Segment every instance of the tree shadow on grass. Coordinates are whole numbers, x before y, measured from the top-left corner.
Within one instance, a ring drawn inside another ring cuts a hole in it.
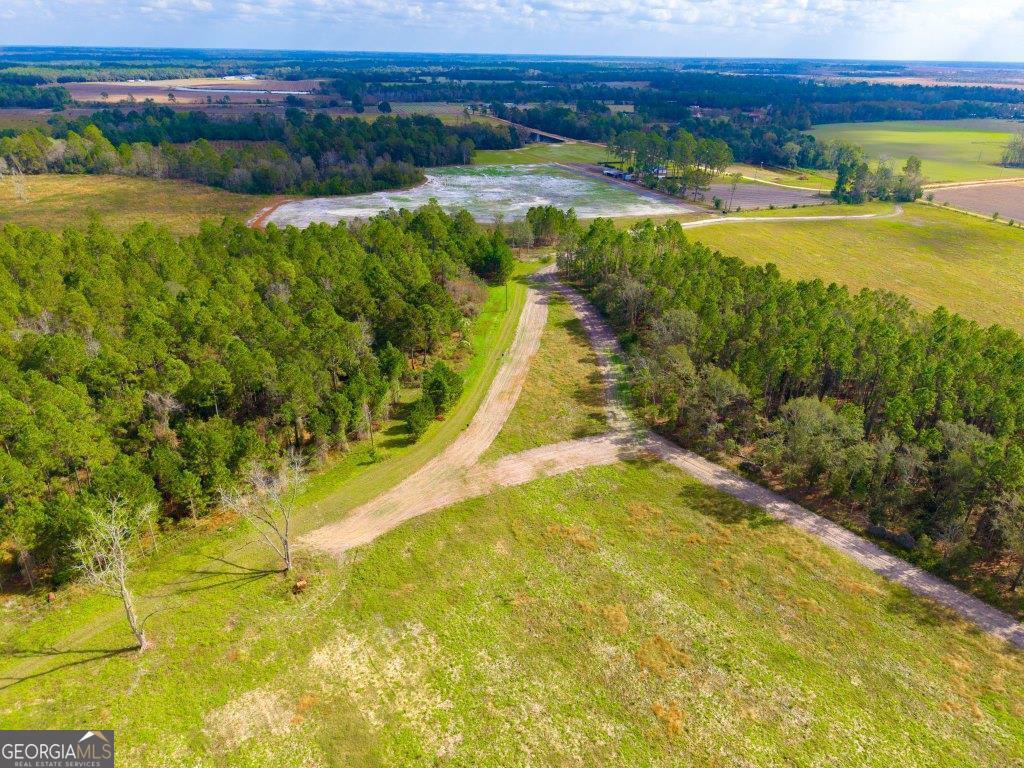
[[[884,600],[883,607],[886,613],[910,619],[918,625],[928,627],[939,627],[954,623],[960,624],[973,630],[973,625],[964,622],[951,611],[931,601],[916,595],[905,589],[897,587],[891,590]],[[981,634],[979,629],[976,634]]]
[[[752,530],[779,526],[783,524],[761,508],[747,504],[735,498],[724,491],[693,481],[680,490],[679,498],[685,503],[706,516],[712,517],[720,523],[728,525],[747,524]]]
[[[254,568],[246,566],[218,557],[210,556],[206,558],[215,563],[219,563],[225,567],[221,568],[215,567],[190,569],[182,572],[187,576],[178,580],[165,583],[164,589],[153,594],[159,597],[193,593],[228,586],[234,589],[239,589],[253,582],[281,573],[281,569]]]
[[[30,649],[4,649],[3,655],[17,659],[32,660],[50,658],[82,656],[82,658],[73,658],[41,671],[20,676],[14,675],[0,675],[0,691],[26,682],[79,666],[111,658],[138,650],[138,645],[133,645],[114,648],[93,648],[61,650],[53,647]]]

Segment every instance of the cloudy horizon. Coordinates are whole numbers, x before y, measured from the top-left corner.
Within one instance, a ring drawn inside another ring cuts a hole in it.
[[[928,4],[903,0],[769,0],[765,2],[714,0],[506,0],[485,4],[477,0],[417,0],[401,4],[380,0],[265,0],[261,2],[204,0],[9,0],[0,9],[0,45],[170,46],[192,48],[300,49],[304,50],[708,57],[759,57],[1011,62],[1024,60],[1019,43],[1024,33],[1024,0],[992,0],[984,5],[941,0]]]

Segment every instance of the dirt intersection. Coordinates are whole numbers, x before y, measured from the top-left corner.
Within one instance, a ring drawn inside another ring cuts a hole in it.
[[[301,542],[337,555],[368,542],[412,518],[472,498],[541,478],[634,458],[649,457],[661,459],[697,479],[815,537],[869,569],[941,605],[988,632],[1024,649],[1024,623],[885,551],[869,541],[779,495],[674,444],[635,423],[619,395],[621,371],[615,360],[621,351],[614,333],[584,297],[558,280],[552,267],[537,273],[527,297],[514,340],[486,398],[465,431],[433,460],[386,492],[337,521],[306,534]],[[604,383],[610,430],[602,435],[547,445],[484,463],[478,460],[503,427],[522,389],[532,358],[538,350],[547,315],[547,297],[556,291],[566,297],[577,314],[595,350]]]

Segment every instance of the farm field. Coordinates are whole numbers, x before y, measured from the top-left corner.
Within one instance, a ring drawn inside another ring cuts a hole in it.
[[[835,173],[830,171],[809,169],[789,169],[769,167],[738,163],[727,168],[725,174],[739,173],[750,178],[773,183],[795,186],[811,187],[827,193],[831,190],[835,183]]]
[[[474,165],[503,164],[581,163],[595,164],[612,159],[604,147],[587,143],[555,143],[537,142],[518,149],[508,150],[481,150],[475,153],[473,161]]]
[[[412,210],[435,200],[449,212],[464,208],[480,222],[494,222],[499,215],[506,220],[523,219],[530,207],[541,205],[552,205],[564,209],[574,207],[581,219],[615,215],[651,215],[688,213],[692,208],[667,197],[647,194],[644,190],[607,183],[603,178],[592,178],[570,170],[546,164],[506,164],[438,167],[427,170],[425,183],[409,189],[340,197],[320,197],[291,200],[274,210],[266,220],[281,225],[307,226],[311,222],[334,222],[368,217],[390,208]]]
[[[255,104],[256,100],[282,102],[291,94],[302,96],[318,87],[320,80],[290,80],[215,78],[184,78],[169,80],[147,80],[70,82],[63,84],[76,101],[114,105],[122,101],[140,101],[151,100],[159,104],[196,105],[206,105],[208,97],[215,101],[226,96],[235,104]]]
[[[114,604],[91,598],[43,611],[8,643],[4,675],[59,639],[74,635],[73,650],[46,654],[33,679],[0,690],[0,713],[11,728],[40,722],[71,727],[86,719],[118,730],[122,757],[131,765],[311,765],[554,764],[741,765],[755,755],[761,764],[1004,766],[1019,757],[1024,720],[1024,669],[1021,658],[797,532],[656,463],[599,468],[508,489],[410,522],[341,562],[303,559],[310,586],[298,596],[275,574],[203,575],[201,552],[191,552],[191,569],[154,580],[152,587],[178,596],[177,610],[153,616],[156,645],[142,658],[119,651],[125,641],[120,623],[84,633],[83,618]],[[72,664],[75,674],[45,673]]]
[[[1024,221],[1024,182],[1008,182],[936,188],[932,192],[936,203],[947,203],[951,206],[986,216],[997,214],[1003,220]]]
[[[1024,279],[1019,266],[1024,246],[1024,231],[923,204],[904,205],[903,216],[855,221],[789,222],[712,226],[696,230],[689,236],[727,254],[754,263],[774,262],[787,277],[833,281],[857,289],[865,287],[891,290],[907,296],[919,309],[930,310],[941,305],[984,324],[999,323],[1020,331],[1024,330]]]
[[[540,347],[533,359],[521,393],[510,415],[493,443],[482,457],[486,460],[544,445],[602,433],[608,428],[604,413],[604,396],[596,356],[579,321],[568,302],[556,292],[549,301],[547,323],[541,338]]]
[[[897,166],[901,166],[911,154],[921,157],[924,176],[932,183],[1020,177],[1024,174],[1021,169],[1005,168],[998,165],[1007,142],[1021,127],[1021,123],[1005,120],[960,120],[956,121],[900,121],[817,125],[810,131],[818,140],[841,139],[862,146],[872,159],[889,158]]]
[[[270,197],[238,194],[189,182],[108,175],[24,175],[23,181],[28,200],[20,200],[8,178],[0,180],[0,224],[13,223],[25,226],[30,225],[57,230],[72,226],[83,226],[93,214],[112,229],[124,231],[144,221],[165,227],[177,235],[196,232],[202,220],[220,220],[225,216],[245,220],[269,203]]]
[[[832,205],[833,201],[826,194],[815,191],[753,182],[741,183],[734,185],[720,180],[711,184],[705,196],[704,202],[710,206],[716,197],[722,200],[724,205],[731,210],[765,209],[770,207],[809,206]]]
[[[447,102],[393,102],[391,106],[393,115],[406,117],[416,115],[428,115],[436,117],[446,124],[459,124],[469,122],[478,122],[502,125],[505,124],[488,115],[472,113],[466,114],[466,104]],[[376,117],[379,113],[373,109],[369,109],[362,115]]]
[[[872,201],[860,204],[840,204],[833,201],[829,198],[823,200],[819,206],[807,206],[796,208],[778,208],[774,210],[752,210],[737,212],[730,215],[731,218],[783,218],[817,216],[823,217],[844,216],[866,217],[892,213],[896,210],[894,204],[888,202]]]

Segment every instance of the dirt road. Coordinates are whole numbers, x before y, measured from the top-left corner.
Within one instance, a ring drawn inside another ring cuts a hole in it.
[[[529,288],[514,340],[486,396],[467,428],[441,453],[403,481],[371,501],[353,510],[346,518],[315,530],[302,537],[301,543],[338,553],[367,542],[414,516],[455,502],[465,472],[475,465],[500,431],[519,396],[533,357],[537,352],[547,317],[547,292],[539,287],[547,280],[554,269],[553,265],[535,274],[535,286]]]
[[[882,549],[871,542],[769,490],[680,447],[636,424],[619,395],[622,370],[614,361],[621,351],[614,333],[587,300],[546,270],[529,291],[516,339],[486,399],[468,428],[442,454],[404,481],[340,521],[303,536],[303,543],[337,554],[366,543],[411,518],[461,501],[490,493],[499,488],[523,484],[537,479],[642,456],[660,458],[705,484],[763,510],[776,519],[800,529],[880,575],[938,603],[992,634],[1024,649],[1024,624]],[[536,353],[546,318],[546,296],[555,290],[565,296],[577,314],[595,350],[604,382],[610,431],[602,435],[544,446],[481,465],[479,458],[499,432],[521,391],[532,357]]]
[[[681,227],[685,229],[696,228],[720,224],[767,223],[805,222],[818,222],[856,220],[887,219],[900,216],[903,212],[902,206],[896,205],[893,211],[885,214],[819,215],[775,216],[725,217],[706,219],[680,223]]]

